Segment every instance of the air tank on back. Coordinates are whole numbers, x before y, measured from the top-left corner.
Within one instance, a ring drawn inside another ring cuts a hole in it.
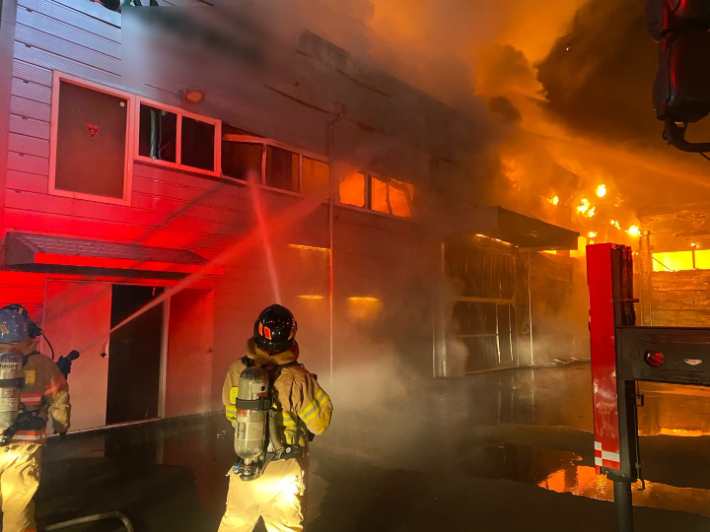
[[[259,471],[259,460],[265,449],[268,409],[268,401],[250,405],[249,409],[239,407],[244,405],[237,404],[236,428],[235,433],[235,452],[242,459],[241,478],[246,481],[256,479]],[[269,396],[269,375],[264,369],[257,367],[251,367],[244,370],[241,374],[239,382],[238,401],[257,401]]]
[[[14,351],[8,351],[0,355],[0,380],[3,384],[0,388],[0,430],[5,430],[14,424],[19,414],[20,400],[23,379],[24,375],[23,368],[23,355]]]

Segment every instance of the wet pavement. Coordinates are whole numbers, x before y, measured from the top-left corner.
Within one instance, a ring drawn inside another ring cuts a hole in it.
[[[330,431],[313,445],[307,532],[468,530],[505,532],[563,530],[588,531],[613,530],[612,484],[594,473],[589,365],[581,364],[562,368],[497,372],[453,380],[419,382],[360,401],[332,390],[337,411]],[[212,531],[217,529],[227,491],[226,472],[233,459],[230,427],[218,415],[183,419],[73,436],[63,442],[52,441],[46,450],[43,485],[38,496],[38,516],[44,524],[109,510],[122,510],[135,523],[137,531]],[[636,529],[645,531],[710,530],[710,437],[704,436],[710,428],[710,395],[707,390],[644,385],[647,406],[640,411],[642,433],[641,450],[647,489],[634,491]],[[102,532],[121,528],[109,522],[71,530]]]

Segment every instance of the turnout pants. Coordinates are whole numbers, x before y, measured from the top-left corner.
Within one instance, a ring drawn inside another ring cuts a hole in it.
[[[229,472],[230,484],[226,511],[218,532],[251,532],[261,516],[268,532],[301,532],[303,528],[303,520],[306,468],[304,459],[290,459],[270,463],[261,477],[256,480],[245,482],[233,471]]]
[[[33,498],[39,486],[41,465],[41,446],[36,443],[13,443],[0,449],[0,494],[3,517],[2,532],[36,532],[34,513],[35,509]]]

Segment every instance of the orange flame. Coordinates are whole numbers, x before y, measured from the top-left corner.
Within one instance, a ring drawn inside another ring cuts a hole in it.
[[[596,191],[596,195],[600,198],[604,198],[607,194],[607,188],[605,184],[601,184],[597,187]]]

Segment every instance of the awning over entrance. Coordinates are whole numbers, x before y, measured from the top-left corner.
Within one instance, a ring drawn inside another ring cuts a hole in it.
[[[498,206],[470,209],[462,212],[458,219],[459,227],[459,233],[483,235],[516,245],[523,251],[564,250],[577,250],[579,233],[546,223],[540,220],[510,211]]]
[[[208,260],[188,250],[152,247],[138,244],[130,244],[89,240],[25,233],[9,232],[5,237],[3,242],[5,251],[4,266],[8,268],[27,272],[101,276],[116,276],[134,278],[175,279],[183,278],[205,267]],[[208,273],[215,275],[224,275],[224,268],[212,268]]]

